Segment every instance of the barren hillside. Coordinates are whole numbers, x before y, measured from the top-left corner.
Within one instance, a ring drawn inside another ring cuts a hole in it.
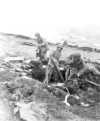
[[[46,104],[46,105],[48,108],[48,113],[50,117],[45,120],[50,121],[98,121],[100,120],[100,116],[99,112],[100,112],[100,106],[84,108],[76,106],[70,107],[67,106],[61,102],[56,98],[48,93],[47,93],[44,91],[39,87],[34,93],[32,98],[35,103],[35,107],[37,104],[37,106],[41,104],[40,103]],[[37,43],[36,42],[34,39],[26,37],[21,35],[5,34],[1,33],[0,36],[0,62],[2,62],[5,58],[10,57],[17,56],[22,56],[26,59],[29,59],[36,58],[35,53]],[[5,71],[1,71],[0,74],[0,85],[1,83],[0,90],[0,121],[20,121],[19,119],[14,117],[13,112],[13,105],[6,100],[9,100],[11,95],[8,92],[8,91],[2,83],[7,81],[9,82],[13,82],[16,77],[16,75],[10,72]],[[67,46],[63,48],[61,60],[62,59],[66,59],[66,57],[74,52],[78,52],[81,53],[83,58],[85,57],[92,60],[93,61],[98,61],[99,63],[99,53],[80,50],[78,48],[68,47]],[[18,79],[19,82],[23,84],[25,84],[25,86],[32,89],[37,88],[37,86],[35,87],[34,88],[36,80],[24,79]],[[56,45],[49,45],[49,50],[47,54],[47,57],[51,51],[56,48]],[[39,114],[35,112],[37,116],[39,116],[38,118],[40,118],[40,115],[37,115]],[[42,118],[41,121],[44,121],[42,116]],[[40,121],[40,119],[39,119],[35,121]],[[41,109],[40,112],[41,114]],[[42,113],[41,115],[43,116]],[[35,102],[34,100],[35,98]],[[29,84],[29,87],[28,86]],[[36,110],[37,112],[37,109]]]

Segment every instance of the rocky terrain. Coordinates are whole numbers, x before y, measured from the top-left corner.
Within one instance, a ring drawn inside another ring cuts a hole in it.
[[[9,34],[1,33],[0,36],[0,62],[1,66],[0,71],[0,108],[0,121],[19,121],[23,120],[32,121],[32,120],[37,121],[99,121],[100,119],[100,106],[96,105],[91,107],[86,107],[76,106],[78,105],[68,107],[67,105],[62,102],[62,100],[56,97],[47,91],[44,90],[45,85],[43,83],[39,82],[36,80],[24,77],[25,76],[19,77],[12,68],[8,67],[8,71],[7,68],[2,68],[2,63],[3,63],[13,57],[21,57],[27,60],[36,58],[35,51],[37,44],[35,40],[26,36]],[[81,47],[69,45],[65,45],[65,46],[63,50],[61,60],[65,60],[68,55],[73,53],[74,52],[78,52],[82,54],[82,58],[86,58],[91,60],[93,62],[98,62],[99,64],[99,50],[87,47]],[[47,54],[47,57],[51,51],[56,48],[56,44],[49,43],[49,50]],[[11,90],[9,90],[9,85],[10,87]],[[13,95],[13,90],[15,95]],[[21,90],[22,91],[17,91],[17,90]],[[14,85],[14,84],[18,86],[14,86]],[[21,100],[18,99],[21,98]],[[25,114],[27,115],[22,115]]]

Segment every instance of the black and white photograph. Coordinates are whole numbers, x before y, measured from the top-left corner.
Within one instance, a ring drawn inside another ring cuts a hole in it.
[[[100,0],[0,0],[0,121],[100,121]]]

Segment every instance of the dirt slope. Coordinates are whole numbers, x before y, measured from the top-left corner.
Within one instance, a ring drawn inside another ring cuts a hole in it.
[[[36,104],[37,106],[41,104],[46,104],[47,108],[47,110],[49,117],[48,121],[98,121],[100,120],[100,116],[99,111],[100,113],[100,108],[96,107],[92,108],[83,108],[75,106],[73,107],[69,107],[64,104],[56,98],[47,92],[41,91],[41,90],[39,87],[35,92],[32,98],[34,99],[34,105],[36,99]],[[7,89],[1,82],[7,81],[11,81],[11,78],[14,79],[14,75],[11,73],[7,72],[3,72],[1,73],[0,74],[1,77],[0,82],[0,121],[22,121],[17,118],[14,117],[13,112],[13,108],[12,104],[8,101],[10,97],[10,94]],[[34,86],[36,84],[32,85],[32,83],[34,83],[34,81],[26,80],[19,80],[19,82],[30,85]],[[39,121],[41,120],[36,120]]]
[[[100,113],[100,107],[90,108],[86,108],[84,109],[76,106],[74,107],[68,107],[65,105],[60,105],[60,103],[56,103],[54,99],[52,98],[51,97],[51,102],[52,106],[50,105],[49,104],[49,108],[52,107],[51,110],[53,117],[52,121],[98,121],[100,120],[100,116],[99,111]],[[9,35],[6,35],[0,34],[0,62],[2,62],[4,58],[12,56],[24,56],[26,59],[35,58],[35,52],[36,46],[31,46],[23,44],[21,43],[25,42],[32,43],[32,44],[36,44],[34,40],[30,39],[24,39],[20,37],[17,38],[17,37]],[[1,83],[1,82],[6,81],[12,81],[15,77],[15,75],[12,75],[7,72],[6,72],[1,73],[0,71],[0,121],[19,121],[19,119],[14,118],[12,109],[8,102],[4,99],[9,98],[9,96],[7,90]],[[99,63],[99,53],[91,52],[86,52],[72,48],[64,48],[61,59],[66,59],[66,57],[70,54],[74,52],[80,52],[82,55],[82,57],[86,57],[92,60],[93,61],[98,61]],[[49,46],[49,50],[47,54],[48,55],[52,50],[56,48],[56,46]],[[39,93],[37,92],[39,100],[43,99],[43,94],[39,92]],[[45,97],[43,101],[44,103],[46,99],[47,102],[47,97],[46,98],[44,94],[44,98]],[[52,103],[53,102],[55,103]]]

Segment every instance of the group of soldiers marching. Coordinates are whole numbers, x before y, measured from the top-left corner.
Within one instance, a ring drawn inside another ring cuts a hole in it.
[[[69,80],[75,75],[78,77],[79,77],[85,72],[88,70],[89,70],[98,75],[100,75],[100,72],[93,66],[91,66],[85,63],[85,62],[82,58],[80,53],[74,53],[70,55],[70,57],[69,55],[65,61],[66,72],[65,77],[65,82]],[[56,49],[56,51],[55,49],[52,53],[51,52],[49,56],[48,67],[48,80],[50,81],[53,71],[55,67],[54,64],[54,62],[59,71],[59,61],[62,53],[63,47],[63,45],[59,44]],[[37,56],[39,56],[41,60],[45,59],[46,54],[48,50],[48,46],[46,40],[44,38],[43,39],[39,33],[36,33],[35,35],[38,45],[37,49],[38,51]]]

